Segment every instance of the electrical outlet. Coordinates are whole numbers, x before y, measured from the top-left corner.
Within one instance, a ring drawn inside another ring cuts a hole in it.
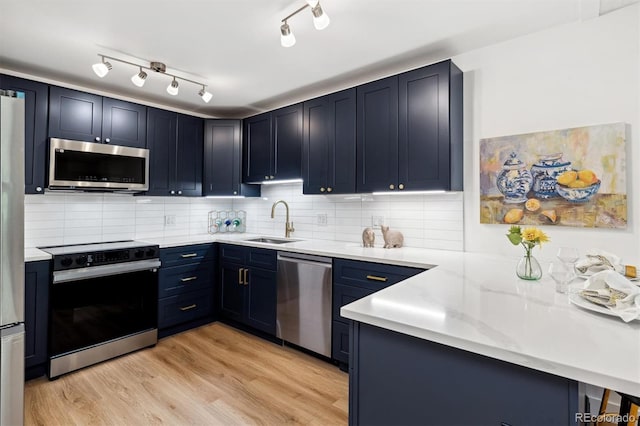
[[[384,216],[372,216],[372,226],[379,226],[384,225]]]
[[[176,223],[176,216],[174,215],[165,215],[165,226],[174,226]]]
[[[323,214],[317,214],[317,225],[322,226],[327,226],[327,214],[325,213]]]

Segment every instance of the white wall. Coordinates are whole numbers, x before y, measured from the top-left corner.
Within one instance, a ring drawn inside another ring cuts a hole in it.
[[[479,140],[483,138],[609,123],[622,122],[630,124],[631,131],[627,136],[627,170],[628,226],[626,230],[616,230],[544,226],[552,241],[535,254],[544,259],[554,258],[558,246],[574,246],[581,250],[596,247],[618,254],[624,261],[640,263],[640,201],[638,195],[640,187],[639,111],[640,6],[636,4],[591,20],[565,25],[460,55],[451,59],[464,71],[465,139],[465,179],[464,206],[465,251],[491,252],[514,256],[521,256],[521,249],[510,244],[505,237],[507,226],[480,224],[479,191]]]

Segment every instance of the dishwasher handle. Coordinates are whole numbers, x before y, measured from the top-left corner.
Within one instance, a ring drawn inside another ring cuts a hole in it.
[[[286,253],[278,252],[277,258],[278,262],[286,262],[307,264],[311,265],[320,266],[327,268],[332,268],[332,260],[331,258],[316,256],[302,254],[296,253]]]

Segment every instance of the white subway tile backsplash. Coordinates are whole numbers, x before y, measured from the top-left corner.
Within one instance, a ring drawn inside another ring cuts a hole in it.
[[[393,229],[401,231],[405,238],[405,246],[463,251],[463,193],[408,195],[331,195],[302,195],[302,183],[293,184],[262,186],[263,197],[256,199],[221,199],[166,197],[150,197],[115,194],[50,194],[25,196],[25,246],[30,247],[101,241],[153,238],[167,236],[202,235],[207,233],[208,213],[214,210],[244,210],[247,214],[247,232],[268,235],[284,235],[285,207],[280,205],[276,207],[275,218],[271,219],[271,207],[275,201],[282,199],[289,203],[291,219],[296,230],[291,237],[302,239],[314,239],[342,241],[360,244],[363,227],[372,227],[372,216],[379,216]],[[375,227],[376,246],[383,246],[383,239],[379,227]],[[165,225],[166,215],[175,215],[175,225]],[[317,225],[318,214],[326,215],[327,225]]]

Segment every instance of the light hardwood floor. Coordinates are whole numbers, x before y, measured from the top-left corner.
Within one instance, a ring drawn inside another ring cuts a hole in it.
[[[65,375],[54,381],[41,378],[27,382],[25,389],[25,425],[134,425],[157,424],[180,425],[186,424],[217,425],[261,424],[266,425],[297,424],[320,425],[343,425],[347,423],[348,392],[348,375],[332,365],[295,350],[277,345],[219,323],[215,323],[163,339],[153,348],[140,351]]]

